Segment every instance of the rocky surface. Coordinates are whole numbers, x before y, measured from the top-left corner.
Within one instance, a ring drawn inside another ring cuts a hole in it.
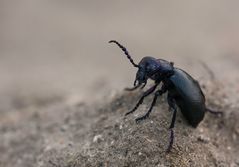
[[[148,119],[137,124],[135,118],[145,113],[153,97],[148,97],[135,113],[126,117],[124,115],[127,111],[131,109],[136,102],[142,91],[116,93],[106,100],[90,104],[80,101],[74,100],[74,104],[69,98],[50,97],[53,99],[47,99],[52,103],[43,103],[41,99],[35,99],[35,103],[32,102],[21,108],[15,108],[10,112],[5,114],[1,121],[0,128],[1,133],[0,142],[0,152],[1,162],[0,166],[9,167],[17,166],[20,167],[36,166],[43,167],[47,166],[51,167],[60,166],[64,167],[101,166],[107,167],[112,166],[234,166],[239,166],[238,156],[239,154],[239,124],[237,120],[239,119],[238,106],[230,104],[222,86],[216,88],[214,84],[208,84],[204,90],[208,98],[208,105],[219,110],[223,111],[223,116],[217,116],[207,113],[204,119],[196,129],[189,126],[179,111],[176,121],[174,146],[170,153],[165,152],[169,142],[169,133],[168,128],[172,114],[168,110],[168,106],[165,100],[165,96],[159,98],[158,102],[152,113]],[[218,89],[218,91],[210,91],[208,90]]]

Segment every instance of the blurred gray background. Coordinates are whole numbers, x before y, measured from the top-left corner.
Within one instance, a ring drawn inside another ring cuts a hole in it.
[[[161,1],[157,0],[151,1],[129,1],[123,0],[119,1],[105,0],[98,1],[84,0],[0,0],[0,96],[2,103],[7,99],[16,96],[59,94],[68,94],[83,98],[94,98],[113,90],[120,90],[127,86],[132,85],[136,71],[124,56],[121,50],[114,45],[106,43],[112,39],[117,40],[127,47],[130,53],[137,63],[143,56],[152,56],[174,61],[175,65],[188,71],[196,78],[204,77],[208,73],[200,63],[201,60],[206,63],[220,80],[224,80],[229,84],[238,84],[239,60],[239,0],[203,0],[197,1],[183,0]]]

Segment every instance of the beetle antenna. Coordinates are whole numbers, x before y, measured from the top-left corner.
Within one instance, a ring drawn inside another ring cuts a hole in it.
[[[110,40],[112,41],[109,41],[109,43],[114,43],[118,45],[122,50],[130,61],[133,65],[135,67],[140,67],[136,64],[135,64],[132,58],[126,48],[123,46],[118,42],[114,40]]]

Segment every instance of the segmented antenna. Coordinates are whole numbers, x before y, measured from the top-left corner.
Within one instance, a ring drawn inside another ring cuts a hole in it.
[[[125,47],[123,46],[118,42],[114,40],[110,40],[112,41],[109,41],[109,43],[114,43],[118,45],[122,50],[130,61],[133,65],[135,67],[140,67],[136,64],[135,64],[132,58],[129,54],[129,53]]]

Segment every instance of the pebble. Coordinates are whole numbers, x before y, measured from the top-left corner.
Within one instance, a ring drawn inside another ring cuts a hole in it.
[[[201,135],[197,138],[198,140],[199,141],[205,143],[209,143],[210,140],[211,139],[205,136]]]
[[[94,144],[95,142],[99,142],[103,140],[103,136],[101,135],[97,135],[95,136],[94,136],[93,140]]]
[[[202,133],[204,132],[203,128],[199,128],[199,132]]]

